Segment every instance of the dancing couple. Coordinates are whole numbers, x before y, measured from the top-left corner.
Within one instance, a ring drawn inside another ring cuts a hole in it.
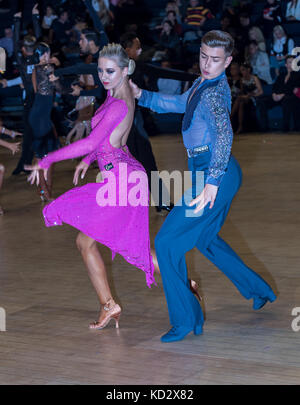
[[[115,253],[120,253],[128,262],[145,271],[148,286],[154,283],[154,271],[160,271],[166,296],[172,329],[160,339],[164,342],[180,340],[190,333],[201,334],[204,322],[196,283],[189,279],[184,255],[195,246],[221,270],[234,284],[246,299],[254,298],[253,309],[259,309],[268,301],[274,301],[276,297],[268,284],[259,276],[245,265],[237,255],[218,235],[228,213],[232,200],[241,185],[241,170],[235,158],[231,155],[232,131],[229,116],[231,104],[230,91],[224,71],[230,64],[234,43],[230,35],[221,31],[211,31],[203,37],[200,52],[200,63],[201,75],[186,93],[176,96],[159,94],[139,89],[134,83],[128,81],[128,75],[132,70],[133,63],[119,45],[111,44],[103,48],[99,55],[98,69],[100,79],[108,93],[106,100],[96,113],[92,121],[93,129],[89,137],[50,153],[37,164],[27,168],[33,171],[29,178],[32,184],[39,179],[39,170],[43,169],[46,177],[51,163],[86,155],[75,171],[74,180],[75,185],[81,172],[83,178],[90,163],[97,158],[100,170],[111,169],[118,175],[118,163],[127,162],[128,176],[132,170],[144,169],[130,154],[126,146],[126,141],[132,123],[134,111],[134,97],[138,99],[140,105],[161,113],[166,112],[185,113],[183,121],[183,137],[188,156],[193,185],[188,199],[184,198],[169,214],[155,240],[157,260],[150,248],[148,206],[130,206],[100,207],[96,202],[96,194],[102,184],[92,183],[69,191],[45,207],[43,212],[47,226],[60,225],[65,222],[80,230],[77,240],[77,245],[82,255],[101,305],[99,321],[91,324],[90,328],[103,329],[111,319],[119,320],[121,309],[111,295],[104,264],[96,245],[96,241],[106,245]],[[196,181],[198,171],[204,173],[204,188],[199,191]],[[143,186],[147,189],[147,178]]]

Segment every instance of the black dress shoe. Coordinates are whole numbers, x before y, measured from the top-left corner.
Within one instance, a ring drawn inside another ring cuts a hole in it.
[[[172,202],[170,205],[162,204],[158,206],[156,206],[156,210],[159,214],[161,211],[165,211],[169,212],[174,208],[174,204]]]

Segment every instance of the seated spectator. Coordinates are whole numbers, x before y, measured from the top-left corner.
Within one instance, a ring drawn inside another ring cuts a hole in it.
[[[49,31],[52,24],[54,20],[58,18],[54,11],[53,7],[50,5],[49,4],[46,8],[45,14],[42,21],[42,28],[47,31]]]
[[[258,45],[258,49],[261,51],[266,52],[266,44],[265,39],[263,33],[259,27],[255,26],[253,26],[249,31],[249,38],[250,40],[254,40],[256,41]]]
[[[163,25],[162,29],[160,33],[156,35],[156,41],[157,45],[158,45],[165,50],[167,50],[172,60],[175,61],[180,57],[180,39],[179,37],[174,30],[172,23],[170,21],[166,20],[163,24]]]
[[[229,15],[224,15],[222,18],[220,24],[221,22],[221,30],[227,32],[228,32],[228,30],[232,24],[231,17],[230,19]]]
[[[294,40],[288,37],[282,26],[278,25],[273,28],[273,40],[271,46],[270,55],[270,64],[271,68],[275,69],[276,76],[278,76],[280,68],[285,66],[285,60],[287,55],[291,54],[294,47]]]
[[[0,40],[0,47],[4,48],[6,50],[8,58],[9,56],[10,58],[13,54],[14,47],[13,46],[13,32],[11,27],[6,27],[4,30],[4,38],[3,36]]]
[[[273,85],[272,91],[272,95],[264,97],[258,105],[260,113],[260,125],[262,130],[265,131],[268,129],[268,110],[278,105],[282,106],[283,112],[283,131],[289,131],[290,127],[291,116],[294,120],[294,126],[296,130],[300,130],[300,118],[299,114],[300,108],[300,98],[296,96],[300,87],[300,73],[293,70],[293,66],[292,65],[295,58],[296,57],[288,55],[285,60],[285,64],[286,70],[280,74]]]
[[[109,1],[108,3],[104,0],[94,0],[92,3],[93,7],[97,13],[104,27],[108,26],[111,22],[113,18],[113,15],[109,8]]]
[[[72,24],[69,18],[69,15],[67,10],[61,10],[59,14],[57,19],[54,20],[51,26],[49,36],[49,41],[51,45],[52,43],[58,48],[64,47],[69,44],[71,38],[72,32]]]
[[[236,99],[233,105],[231,115],[231,119],[233,119],[237,113],[238,117],[238,128],[235,134],[239,134],[244,131],[245,121],[245,109],[251,107],[255,107],[256,103],[256,98],[263,94],[261,83],[257,76],[252,74],[252,69],[250,65],[245,63],[239,68],[242,76],[241,81],[241,93]]]
[[[245,51],[245,49],[249,44],[250,40],[249,39],[249,31],[251,28],[250,16],[246,13],[242,13],[239,17],[239,24],[237,28],[236,37],[236,46],[238,53],[242,54],[243,55]]]
[[[162,78],[158,78],[157,83],[158,91],[164,94],[170,94],[172,95],[181,94],[182,86],[182,82],[178,80]],[[162,68],[172,69],[171,61],[167,60],[162,60],[161,65]]]
[[[222,0],[202,0],[201,3],[201,5],[210,10],[213,15],[216,16],[220,12],[221,8]]]
[[[266,38],[270,38],[272,35],[273,28],[277,25],[282,23],[283,19],[281,9],[280,1],[276,0],[267,0],[266,4],[263,10],[263,30],[266,37]]]
[[[270,66],[269,57],[267,53],[260,50],[256,41],[252,40],[249,45],[248,51],[247,60],[250,64],[253,70],[253,74],[257,76],[261,80],[263,80],[267,84],[272,84],[273,82],[270,71]]]
[[[293,0],[288,2],[286,12],[286,19],[289,21],[300,21],[300,0]]]
[[[197,28],[201,29],[199,28],[204,24],[206,20],[210,18],[214,18],[214,17],[210,10],[200,5],[199,4],[199,0],[190,0],[186,15],[185,21],[187,25]]]
[[[240,94],[241,92],[241,80],[240,67],[239,63],[233,61],[230,65],[230,73],[228,77],[228,81],[231,91],[232,103],[233,105],[235,101]]]
[[[182,33],[182,27],[177,18],[175,11],[170,10],[167,14],[166,20],[170,21],[172,23],[174,31],[180,36]]]

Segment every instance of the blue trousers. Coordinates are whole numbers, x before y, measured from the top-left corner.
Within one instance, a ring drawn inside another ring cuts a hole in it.
[[[227,216],[231,203],[241,184],[242,174],[239,164],[233,156],[230,157],[228,167],[219,187],[216,199],[212,209],[207,205],[200,214],[191,215],[197,206],[188,207],[188,202],[202,191],[196,188],[196,173],[202,171],[205,181],[212,152],[208,151],[189,159],[189,169],[192,174],[193,186],[168,215],[155,240],[155,246],[169,312],[171,326],[185,326],[193,328],[204,323],[204,319],[201,307],[198,300],[190,290],[185,255],[188,251],[195,247],[229,278],[243,296],[247,299],[257,297],[275,296],[270,286],[257,274],[243,263],[239,257],[231,248],[218,234]]]

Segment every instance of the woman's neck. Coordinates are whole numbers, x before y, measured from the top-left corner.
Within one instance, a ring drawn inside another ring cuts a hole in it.
[[[124,77],[121,83],[120,83],[114,88],[110,91],[112,97],[116,98],[123,99],[125,98],[129,88],[128,80],[125,76],[125,79]]]

